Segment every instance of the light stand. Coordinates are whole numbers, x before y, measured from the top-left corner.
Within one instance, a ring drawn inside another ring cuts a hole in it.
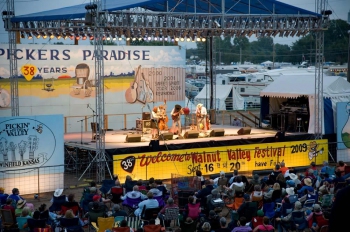
[[[95,115],[96,117],[95,112],[90,106],[90,104],[87,104],[87,108],[91,109],[93,113],[93,117],[92,115],[93,120],[93,124],[95,127],[95,136],[97,136],[97,132],[99,131],[98,127],[100,126],[96,124],[98,123],[95,124]],[[92,142],[95,142],[96,140],[96,138],[94,137],[92,137]]]

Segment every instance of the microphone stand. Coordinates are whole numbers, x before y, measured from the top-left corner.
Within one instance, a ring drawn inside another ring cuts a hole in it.
[[[141,137],[143,137],[144,124],[143,119],[143,108],[146,106],[144,105],[140,108],[142,109],[141,122]]]
[[[91,109],[93,113],[93,117],[92,115],[93,120],[93,124],[95,128],[95,137],[92,138],[92,142],[95,142],[96,141],[97,131],[98,133],[98,128],[99,124],[97,127],[97,121],[95,125],[95,112],[90,106],[90,104],[87,104],[87,108]]]
[[[83,144],[83,138],[82,140],[83,136],[83,121],[86,119],[84,118],[82,119],[77,121],[77,122],[81,122],[81,144]]]

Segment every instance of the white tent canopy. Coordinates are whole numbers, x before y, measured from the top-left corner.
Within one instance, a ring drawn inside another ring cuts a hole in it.
[[[284,75],[277,79],[260,92],[260,97],[270,97],[269,103],[269,107],[273,109],[278,109],[281,102],[285,98],[289,98],[308,97],[309,103],[309,109],[310,115],[308,133],[314,133],[315,119],[314,115],[315,109],[315,74],[307,74],[305,75]],[[336,109],[335,107],[337,102],[346,102],[350,101],[350,83],[346,81],[343,77],[335,76],[323,76],[323,97],[331,99],[333,114],[333,118],[336,119]],[[324,112],[322,112],[322,119],[324,123],[324,113]],[[336,121],[333,121],[334,126]],[[324,124],[323,125],[323,133],[324,131]]]
[[[244,99],[235,89],[233,85],[215,85],[215,90],[216,95],[214,101],[215,99],[216,110],[227,110],[226,101],[231,102],[232,100],[232,110],[243,110],[244,108]],[[201,103],[205,105],[206,101],[210,99],[210,85],[205,85],[201,91],[195,98],[195,102],[197,103]],[[230,96],[231,90],[232,92],[232,96]],[[207,91],[207,87],[208,89],[208,94]]]

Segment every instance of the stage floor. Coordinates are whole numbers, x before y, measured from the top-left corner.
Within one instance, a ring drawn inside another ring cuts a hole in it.
[[[246,135],[238,135],[237,132],[242,127],[238,127],[226,125],[212,125],[211,129],[203,133],[200,133],[198,138],[187,138],[189,139],[180,138],[176,135],[173,135],[173,140],[162,140],[160,135],[160,140],[159,145],[163,145],[196,143],[214,141],[240,140],[243,139],[270,138],[274,138],[277,132],[276,130],[262,129],[251,128],[251,133]],[[142,134],[141,131],[131,130],[118,130],[114,131],[106,131],[105,138],[105,150],[111,149],[128,148],[149,146],[151,140],[151,134]],[[68,133],[64,135],[65,146],[70,146],[77,147],[82,149],[95,150],[96,148],[96,143],[92,141],[92,132],[87,132],[81,133]],[[141,142],[126,142],[126,138],[128,134],[137,134],[141,136]],[[216,129],[224,129],[224,136],[214,137],[209,136],[211,131]],[[285,136],[306,134],[308,133],[288,133],[286,132]],[[188,131],[191,129],[183,129],[182,136]],[[165,133],[168,131],[163,131],[160,133]]]

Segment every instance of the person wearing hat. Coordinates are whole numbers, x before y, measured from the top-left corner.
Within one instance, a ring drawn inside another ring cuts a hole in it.
[[[2,205],[6,204],[6,199],[7,199],[9,195],[4,193],[5,191],[6,190],[2,187],[0,187],[0,205]]]
[[[323,214],[321,206],[319,204],[315,204],[314,203],[312,212],[307,216],[306,220],[308,221],[309,227],[309,228],[316,227],[319,221],[321,222],[323,219]]]
[[[16,217],[20,216],[22,213],[22,211],[26,204],[26,200],[21,200],[23,199],[19,200],[17,203],[17,206],[15,210],[15,213]]]
[[[298,186],[296,185],[301,184],[301,182],[298,177],[295,173],[289,173],[289,176],[290,180],[294,181],[295,185]]]
[[[206,130],[208,129],[206,123],[207,125],[207,109],[204,107],[202,103],[199,103],[196,108],[196,112],[197,124],[197,129],[198,131],[202,130]]]
[[[306,190],[310,192],[314,192],[314,188],[312,186],[312,180],[309,178],[304,178],[303,183],[304,183],[304,187],[303,185],[302,188],[297,191],[297,192],[299,196],[300,197],[301,197],[305,194]]]
[[[181,135],[182,130],[181,123],[181,118],[180,116],[184,114],[184,113],[181,106],[177,104],[176,104],[174,108],[172,110],[170,114],[171,114],[172,120],[172,126],[171,131],[175,134]]]

